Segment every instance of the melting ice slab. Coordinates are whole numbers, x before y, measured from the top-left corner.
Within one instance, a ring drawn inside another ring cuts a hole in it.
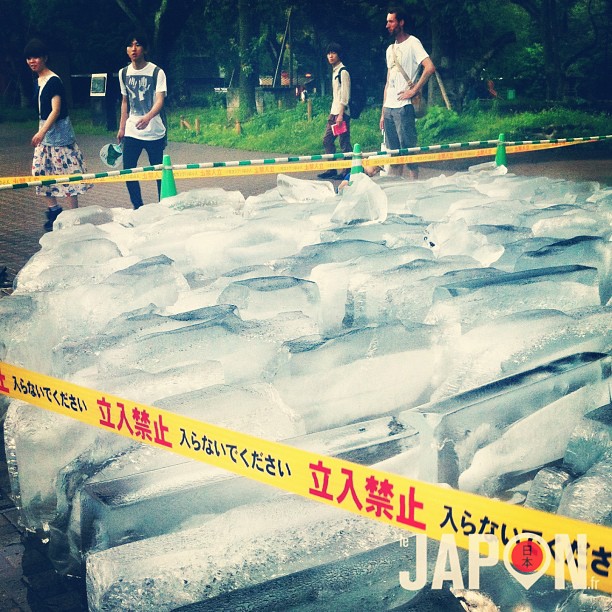
[[[93,611],[117,609],[166,610],[262,582],[272,577],[283,576],[361,553],[399,540],[400,530],[358,517],[306,500],[280,494],[277,500],[239,507],[207,522],[203,526],[122,546],[91,555],[87,562],[89,608]]]
[[[510,480],[520,478],[523,497],[574,516],[591,511],[591,519],[605,522],[605,504],[585,503],[593,490],[607,491],[610,469],[606,453],[580,452],[583,440],[597,440],[600,433],[579,432],[609,385],[607,356],[612,348],[609,299],[612,191],[596,185],[516,177],[488,164],[455,175],[418,182],[358,178],[338,197],[329,183],[280,176],[275,190],[245,200],[240,193],[205,188],[135,210],[90,208],[63,212],[59,229],[42,238],[40,251],[20,273],[14,295],[0,299],[0,352],[6,361],[94,388],[271,439],[317,439],[314,449],[362,461],[380,460],[385,449],[384,469],[506,495]],[[85,546],[93,546],[88,575],[92,607],[148,597],[152,606],[177,606],[209,590],[225,598],[242,586],[278,593],[271,584],[277,577],[298,586],[338,571],[361,572],[388,545],[387,532],[355,525],[358,543],[333,521],[345,520],[278,497],[254,500],[211,476],[223,506],[212,512],[204,485],[192,471],[179,474],[186,487],[173,499],[176,463],[133,440],[115,438],[55,415],[12,402],[5,421],[7,461],[22,520],[30,528],[49,529],[56,568],[66,572]],[[236,540],[251,519],[246,507],[279,519],[279,527],[254,523],[241,550]],[[377,431],[376,422],[389,429],[366,445],[341,444],[342,437]],[[400,441],[403,415],[420,413],[419,433]],[[388,576],[382,570],[380,598],[399,591],[394,570]],[[154,521],[168,500],[183,504],[171,521]],[[527,459],[519,440],[535,440],[545,452]],[[234,549],[226,560],[210,558],[206,545],[220,550],[225,542]],[[189,535],[205,537],[192,562]],[[367,600],[356,578],[353,602]],[[326,594],[320,603],[334,609],[335,594]],[[252,577],[235,571],[253,563]],[[151,554],[164,545],[158,567]],[[533,472],[543,470],[529,492]],[[176,577],[177,591],[164,589]],[[141,574],[130,573],[143,558]],[[316,517],[323,531],[310,529]],[[152,473],[167,475],[157,483]]]

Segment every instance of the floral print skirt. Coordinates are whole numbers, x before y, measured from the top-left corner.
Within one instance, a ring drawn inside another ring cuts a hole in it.
[[[77,144],[74,143],[70,145],[54,146],[40,144],[35,147],[32,165],[32,175],[36,177],[50,177],[60,175],[80,174],[87,173],[83,155]],[[48,197],[60,197],[77,196],[84,193],[94,185],[80,182],[63,184],[54,184],[36,187],[36,194]]]

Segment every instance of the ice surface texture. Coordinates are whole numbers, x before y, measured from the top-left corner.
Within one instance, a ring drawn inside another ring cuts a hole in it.
[[[512,478],[530,482],[538,468],[562,470],[538,474],[530,501],[575,516],[606,522],[604,506],[580,503],[594,487],[607,491],[611,472],[603,433],[589,422],[609,384],[612,191],[595,184],[517,177],[485,164],[464,173],[412,183],[390,179],[358,178],[337,197],[330,183],[279,176],[277,189],[245,200],[240,193],[204,188],[134,210],[92,207],[63,212],[59,229],[41,238],[41,249],[18,275],[13,295],[0,300],[0,348],[3,360],[114,394],[271,439],[309,439],[317,449],[369,463],[383,460],[387,469],[501,495]],[[249,492],[228,484],[223,508],[202,518],[197,507],[211,484],[194,472],[176,520],[155,521],[177,489],[172,477],[147,477],[176,470],[176,459],[18,402],[9,403],[5,424],[7,455],[13,490],[27,528],[49,530],[58,569],[74,568],[83,546],[91,546],[89,586],[92,609],[125,605],[140,592],[139,609],[159,609],[161,593],[173,605],[271,580],[276,572],[312,571],[339,562],[339,550],[367,555],[390,541],[376,529],[361,539],[343,534],[337,551],[331,544],[333,529],[312,532],[308,509],[288,527],[291,538],[254,529],[251,547],[236,548],[223,567],[210,557],[208,546],[223,546],[238,514],[256,511],[280,518],[284,501],[249,499]],[[390,444],[377,435],[342,447],[350,427],[370,432],[388,429]],[[560,434],[536,457],[528,453],[544,432]],[[187,540],[200,553],[190,570],[181,548]],[[141,520],[120,512],[122,501],[142,508]],[[600,443],[588,456],[580,450],[589,439]],[[162,537],[165,552],[145,538]],[[320,549],[303,545],[320,534]],[[330,515],[320,521],[350,521]],[[202,519],[200,531],[185,531]],[[134,559],[147,559],[138,571]]]

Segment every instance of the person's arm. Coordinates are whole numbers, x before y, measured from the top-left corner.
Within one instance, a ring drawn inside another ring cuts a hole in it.
[[[127,95],[122,95],[121,109],[119,129],[117,135],[117,142],[120,143],[125,135],[125,129],[128,116],[128,100]]]
[[[154,117],[160,113],[164,105],[165,99],[165,92],[161,91],[156,93],[155,97],[155,101],[150,111],[141,117],[136,124],[136,129],[143,129],[147,127],[150,122]]]
[[[344,120],[344,113],[346,108],[349,104],[350,98],[351,85],[350,74],[347,69],[343,71],[341,78],[340,86],[339,99],[339,111],[336,119],[336,123],[339,124]]]
[[[416,95],[422,89],[429,79],[436,71],[435,67],[430,57],[426,57],[421,63],[423,69],[420,77],[416,84],[414,84],[409,88],[405,90],[398,95],[398,99],[403,100],[409,99]]]
[[[43,140],[48,131],[60,115],[61,107],[61,95],[55,95],[51,100],[51,112],[41,127],[33,137],[31,141],[32,145],[35,146],[39,145]]]
[[[382,132],[384,129],[384,105],[386,98],[389,81],[390,69],[389,70],[388,68],[386,81],[383,94],[383,102],[381,111],[381,115],[379,124],[379,128]]]

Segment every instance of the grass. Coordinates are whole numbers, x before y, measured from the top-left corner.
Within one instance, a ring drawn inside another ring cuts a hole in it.
[[[308,155],[322,152],[322,139],[330,102],[321,98],[313,106],[312,118],[308,120],[306,104],[299,104],[293,109],[272,110],[240,123],[240,131],[236,131],[236,122],[228,119],[224,107],[183,109],[169,113],[170,126],[169,137],[171,141],[188,142],[251,150]],[[484,110],[476,108],[462,114],[439,107],[431,107],[426,117],[417,122],[420,146],[458,142],[495,139],[503,132],[508,140],[527,140],[605,135],[612,132],[612,127],[609,115],[561,108],[552,108],[536,112],[509,112],[496,109]],[[367,109],[351,126],[352,143],[360,143],[362,151],[380,150],[381,141],[379,127],[380,107]],[[201,127],[200,133],[179,126],[181,115],[193,129],[197,117]]]

